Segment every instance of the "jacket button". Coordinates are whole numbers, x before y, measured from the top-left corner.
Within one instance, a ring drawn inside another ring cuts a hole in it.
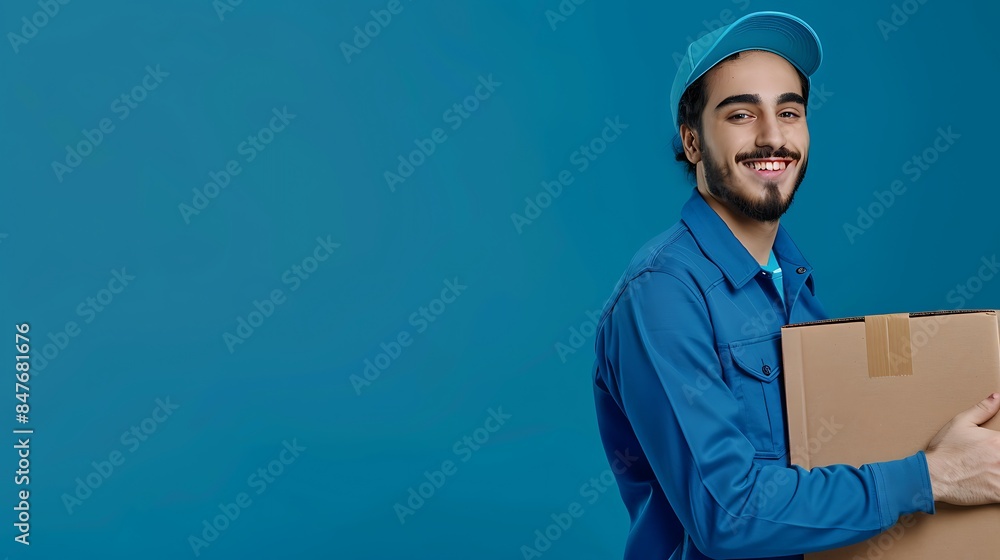
[[[770,366],[765,364],[762,368],[762,372],[766,375],[769,375],[771,372],[771,370]]]
[[[795,271],[799,274],[803,274],[806,272],[806,268],[804,267],[800,267]]]

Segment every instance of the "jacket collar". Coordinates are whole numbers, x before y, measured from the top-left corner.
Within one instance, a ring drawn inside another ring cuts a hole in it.
[[[760,271],[760,265],[733,233],[725,222],[705,200],[695,186],[681,211],[681,219],[692,233],[695,240],[709,260],[716,264],[733,287],[737,289],[741,288]],[[790,268],[784,275],[787,279],[790,272],[794,271],[810,277],[812,269],[783,226],[779,223],[773,247],[775,255],[784,270]]]

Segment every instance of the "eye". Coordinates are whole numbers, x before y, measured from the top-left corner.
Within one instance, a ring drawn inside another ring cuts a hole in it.
[[[798,118],[799,116],[797,112],[793,111],[784,111],[780,113],[779,112],[779,117],[786,118]]]
[[[753,117],[748,113],[742,112],[731,115],[728,119],[729,120],[746,120]]]

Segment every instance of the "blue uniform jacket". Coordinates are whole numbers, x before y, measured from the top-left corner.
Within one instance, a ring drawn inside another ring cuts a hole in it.
[[[772,247],[784,274],[785,307],[770,277],[694,188],[677,224],[650,241],[634,256],[603,310],[596,335],[593,379],[600,436],[632,523],[626,541],[625,560],[691,560],[745,558],[801,559],[801,554],[860,542],[890,528],[902,514],[935,511],[925,453],[856,468],[842,464],[808,470],[790,464],[790,456],[803,451],[788,449],[779,329],[784,324],[829,318],[816,295],[813,270],[780,224]]]

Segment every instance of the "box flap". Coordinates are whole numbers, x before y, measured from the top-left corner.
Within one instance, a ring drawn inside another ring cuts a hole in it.
[[[960,314],[965,313],[975,313],[996,314],[998,310],[994,309],[971,309],[967,310],[961,309],[955,309],[951,310],[943,310],[916,312],[902,313],[911,317]],[[866,316],[857,316],[853,317],[836,318],[821,320],[793,323],[782,326],[782,329],[813,325],[854,322],[864,321]],[[866,317],[874,317],[880,315],[870,315]],[[885,315],[897,315],[895,314],[882,314]]]

